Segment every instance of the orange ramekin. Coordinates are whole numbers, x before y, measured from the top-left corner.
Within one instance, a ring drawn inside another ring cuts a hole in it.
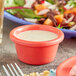
[[[35,65],[39,65],[46,64],[54,60],[54,58],[55,58],[59,43],[64,39],[64,35],[62,31],[54,27],[43,25],[23,25],[25,26],[21,26],[14,29],[10,32],[10,39],[14,42],[16,47],[17,53],[19,60],[20,60],[25,63]],[[27,31],[29,30],[43,30],[52,32],[58,35],[59,36],[55,39],[47,41],[42,41],[38,42],[30,41],[22,40],[16,37],[16,35],[22,32]]]
[[[74,65],[76,65],[76,55],[66,60],[59,65],[56,72],[56,76],[71,76],[69,75],[71,70]]]

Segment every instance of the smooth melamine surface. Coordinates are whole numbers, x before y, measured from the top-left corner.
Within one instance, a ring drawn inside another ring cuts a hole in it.
[[[59,36],[58,35],[52,32],[39,30],[29,30],[31,31],[26,31],[21,33],[16,36],[18,38],[23,40],[32,41],[46,41],[55,39]]]

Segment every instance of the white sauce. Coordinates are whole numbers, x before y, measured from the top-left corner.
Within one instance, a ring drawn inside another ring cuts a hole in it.
[[[23,40],[32,41],[46,41],[55,39],[59,36],[58,35],[52,32],[39,30],[29,30],[31,31],[26,31],[21,33],[16,36],[18,38]]]

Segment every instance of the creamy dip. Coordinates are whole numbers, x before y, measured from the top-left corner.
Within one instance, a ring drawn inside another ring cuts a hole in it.
[[[26,31],[22,32],[16,36],[18,38],[23,40],[32,41],[47,41],[55,39],[59,36],[58,35],[52,32],[39,30],[29,30],[31,31]]]

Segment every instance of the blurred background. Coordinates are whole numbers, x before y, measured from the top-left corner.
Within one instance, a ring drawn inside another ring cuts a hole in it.
[[[60,45],[58,49],[57,55],[56,56],[55,61],[52,62],[48,64],[39,66],[34,66],[23,63],[22,62],[18,60],[15,47],[14,43],[11,41],[9,37],[10,31],[16,27],[21,26],[24,24],[34,24],[33,22],[27,21],[29,19],[26,20],[25,18],[25,20],[21,18],[21,19],[18,17],[14,15],[7,11],[6,13],[6,10],[11,8],[6,8],[4,14],[4,19],[3,23],[2,23],[0,24],[2,27],[3,26],[3,29],[2,28],[1,33],[2,35],[2,30],[3,30],[3,34],[2,43],[0,45],[0,72],[1,72],[3,76],[6,76],[2,68],[2,65],[10,64],[11,63],[15,63],[15,62],[19,65],[23,72],[29,74],[31,72],[41,72],[45,70],[56,69],[60,63],[72,56],[76,55],[76,32],[75,30],[76,27],[74,27],[74,29],[72,30],[68,30],[73,27],[68,27],[67,25],[67,28],[64,27],[63,29],[61,26],[56,26],[64,32],[66,37],[62,43]],[[18,9],[22,9],[24,7],[22,6],[23,7],[18,7]],[[75,22],[72,20],[71,22],[75,23],[76,23],[76,22]],[[72,26],[76,26],[76,24],[72,24],[74,25]],[[72,3],[73,7],[72,8],[74,7],[76,7],[76,6],[74,6]],[[49,5],[52,6],[53,6],[53,4]],[[48,19],[48,17],[44,18],[47,19]],[[36,16],[37,18],[40,16]],[[38,20],[42,20],[40,19],[42,18],[38,19]],[[11,2],[13,1],[11,0],[10,0]],[[49,0],[47,0],[48,3]],[[29,13],[31,12],[26,12]],[[34,20],[35,22],[35,17]],[[68,0],[70,1],[72,0]],[[26,17],[28,18],[28,16]],[[68,23],[66,24],[68,25]],[[9,0],[8,1],[9,3]],[[11,6],[11,3],[10,4]],[[8,7],[8,4],[7,5]],[[3,13],[3,10],[2,11]],[[4,25],[2,25],[1,25],[2,24]]]

